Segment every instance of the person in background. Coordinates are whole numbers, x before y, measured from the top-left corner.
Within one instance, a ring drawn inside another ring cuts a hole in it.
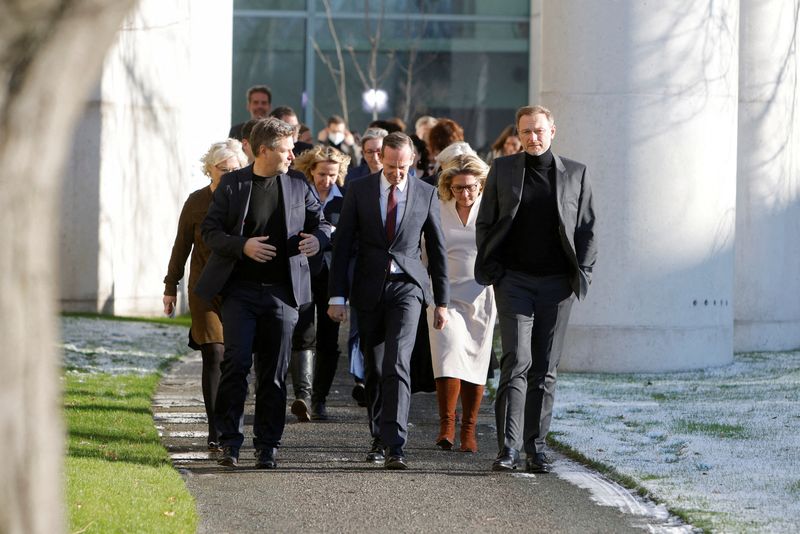
[[[223,331],[220,315],[220,299],[216,298],[208,304],[194,295],[194,289],[211,253],[201,237],[200,225],[205,216],[215,191],[223,175],[238,169],[248,163],[239,140],[229,139],[212,145],[201,159],[204,174],[210,178],[210,184],[190,194],[184,204],[179,219],[178,228],[164,281],[165,287],[162,301],[165,315],[172,316],[176,309],[178,283],[183,278],[186,259],[191,255],[188,289],[189,308],[192,321],[189,333],[189,347],[201,351],[202,361],[201,385],[208,424],[207,444],[209,451],[216,452],[221,450],[214,418],[215,403],[220,377],[220,365],[224,354]]]
[[[252,163],[255,159],[250,144],[249,138],[251,133],[254,126],[260,119],[251,119],[243,124],[241,131],[243,136],[241,140],[243,150],[247,157],[248,164]]]
[[[415,133],[417,137],[426,143],[428,142],[428,134],[431,128],[436,125],[437,119],[431,116],[426,116],[419,117],[415,124]]]
[[[441,220],[447,254],[448,277],[450,289],[450,299],[447,310],[447,323],[443,330],[432,329],[434,319],[432,309],[428,309],[429,334],[440,421],[440,429],[435,443],[442,449],[451,450],[455,444],[456,408],[459,396],[461,397],[462,415],[460,433],[460,450],[464,452],[477,452],[476,425],[491,356],[496,310],[492,288],[479,285],[474,278],[474,267],[477,250],[475,242],[476,220],[481,200],[481,194],[489,167],[473,152],[455,156],[445,164],[439,178],[438,191],[441,204]]]
[[[318,133],[318,140],[323,143],[333,147],[351,158],[350,167],[356,167],[361,159],[360,149],[356,143],[354,136],[348,129],[343,118],[338,115],[333,115],[329,117],[325,128]]]
[[[313,143],[313,136],[311,130],[308,126],[301,122],[298,129],[298,141],[301,142],[306,143],[310,145]]]
[[[335,376],[339,357],[338,339],[339,333],[339,323],[331,319],[327,313],[329,296],[328,289],[332,245],[335,238],[335,230],[341,212],[344,195],[344,178],[350,158],[332,147],[317,145],[300,155],[294,162],[294,168],[305,175],[313,190],[322,204],[325,220],[332,224],[331,242],[319,258],[320,267],[311,271],[311,287],[313,295],[313,301],[309,310],[302,312],[296,330],[305,328],[314,331],[314,319],[316,310],[316,338],[311,400],[311,418],[315,420],[328,420],[326,400]]]
[[[265,118],[269,114],[271,109],[272,95],[270,88],[265,85],[257,85],[249,88],[246,95],[247,101],[246,107],[249,113],[251,119]],[[240,123],[232,126],[227,137],[241,141],[243,138],[242,128],[245,123]]]
[[[435,161],[440,152],[455,142],[464,141],[464,134],[463,129],[459,124],[452,120],[447,118],[440,118],[437,122],[430,130],[428,134],[427,141],[430,161]],[[430,173],[434,174],[434,169],[430,168]]]
[[[299,133],[300,124],[297,115],[291,107],[285,106],[279,106],[270,113],[271,116],[279,119],[295,128],[295,134],[293,138],[295,145],[293,151],[294,155],[298,156],[307,150],[311,149],[313,147],[310,143],[299,141],[300,131]]]
[[[512,123],[505,128],[491,146],[491,150],[487,157],[487,163],[490,164],[495,159],[499,157],[512,155],[521,152],[523,149],[522,143],[517,135],[515,126]]]
[[[345,178],[345,184],[348,184],[352,180],[356,179],[376,173],[382,169],[380,155],[383,138],[390,133],[383,129],[371,127],[364,132],[361,138],[361,143],[362,163],[358,166],[350,169]]]

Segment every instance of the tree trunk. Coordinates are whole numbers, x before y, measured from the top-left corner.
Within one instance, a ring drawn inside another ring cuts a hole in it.
[[[0,0],[0,183],[0,226],[3,235],[0,247],[0,338],[3,351],[0,378],[0,434],[3,440],[4,459],[0,464],[0,533],[55,533],[64,531],[62,467],[64,442],[59,381],[61,358],[57,345],[56,273],[58,258],[54,241],[63,159],[72,141],[73,126],[124,17],[134,5],[136,0]]]

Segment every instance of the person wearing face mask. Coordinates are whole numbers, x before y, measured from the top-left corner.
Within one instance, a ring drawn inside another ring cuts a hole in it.
[[[217,430],[214,421],[214,409],[220,376],[220,364],[224,353],[223,330],[220,315],[220,300],[216,297],[210,304],[196,297],[193,290],[211,254],[201,235],[200,226],[223,175],[236,170],[247,164],[247,159],[242,150],[242,144],[233,138],[212,144],[201,160],[204,174],[210,178],[211,184],[190,194],[183,207],[179,219],[177,232],[164,281],[165,289],[162,301],[165,315],[172,316],[176,310],[178,282],[183,278],[186,259],[191,255],[188,291],[189,309],[192,321],[189,333],[189,347],[201,351],[202,362],[201,384],[208,425],[207,443],[209,451],[216,452],[220,450]]]
[[[361,159],[361,152],[360,148],[356,143],[353,134],[348,130],[344,120],[341,116],[333,115],[329,117],[325,128],[319,132],[318,139],[321,143],[326,144],[335,148],[351,158],[350,164],[350,168],[356,167]]]
[[[494,286],[503,350],[495,410],[499,454],[491,467],[495,471],[510,471],[518,467],[522,447],[526,453],[525,470],[536,473],[548,473],[552,463],[545,453],[545,440],[551,422],[557,371],[571,307],[575,298],[583,299],[587,293],[597,252],[594,234],[595,217],[591,187],[585,164],[553,154],[551,147],[556,128],[552,113],[542,106],[524,106],[516,112],[516,127],[525,152],[495,159],[487,178],[476,224],[477,257],[474,272],[477,283]]]
[[[244,437],[239,425],[247,393],[247,378],[255,356],[257,380],[253,430],[257,469],[274,469],[277,465],[276,456],[285,424],[286,385],[285,381],[291,350],[291,337],[298,318],[298,307],[312,300],[309,273],[309,258],[316,256],[329,242],[331,227],[322,214],[322,206],[304,179],[290,176],[287,172],[294,158],[292,151],[295,128],[273,117],[261,120],[254,126],[250,139],[255,159],[252,165],[225,175],[215,192],[207,214],[201,225],[202,236],[212,253],[195,288],[196,295],[210,302],[219,294],[222,298],[222,319],[225,337],[225,350],[215,410],[215,421],[223,451],[220,466],[237,467]]]

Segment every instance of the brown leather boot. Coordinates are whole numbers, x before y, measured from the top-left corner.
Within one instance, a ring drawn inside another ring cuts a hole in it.
[[[484,385],[478,385],[462,381],[461,387],[462,416],[460,438],[460,451],[465,452],[477,452],[478,450],[476,435],[476,427],[477,419],[483,395],[484,389]]]
[[[440,431],[435,443],[443,450],[451,450],[455,443],[455,414],[461,381],[455,378],[443,377],[436,379],[436,388],[438,405],[440,420]]]

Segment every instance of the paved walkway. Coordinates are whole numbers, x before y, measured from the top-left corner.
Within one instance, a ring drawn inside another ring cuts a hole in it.
[[[478,424],[480,453],[474,454],[440,451],[433,444],[438,428],[435,394],[413,395],[407,455],[411,469],[397,473],[363,461],[370,444],[364,408],[359,408],[349,396],[352,384],[346,371],[341,368],[328,401],[331,421],[300,423],[287,411],[287,424],[276,471],[253,470],[252,436],[247,432],[238,470],[220,468],[205,450],[205,416],[202,403],[199,353],[192,353],[175,365],[163,380],[154,403],[155,420],[175,464],[183,475],[190,492],[195,496],[201,520],[199,533],[270,532],[488,532],[617,533],[671,530],[651,518],[627,514],[614,507],[595,504],[588,490],[581,489],[566,481],[570,474],[585,470],[555,453],[556,472],[546,475],[492,473],[489,468],[496,453],[492,409],[488,402],[483,405]],[[246,417],[247,431],[251,430],[252,417]],[[249,402],[245,413],[252,414],[253,405]]]

